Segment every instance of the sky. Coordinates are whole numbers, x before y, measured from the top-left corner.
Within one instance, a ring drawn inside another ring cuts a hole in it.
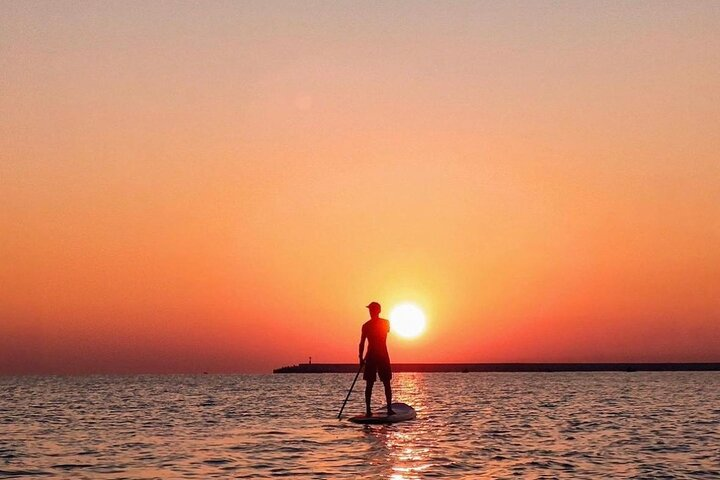
[[[0,374],[86,373],[261,372],[300,362],[354,362],[368,302],[381,302],[384,314],[401,301],[417,303],[427,315],[427,332],[414,340],[389,336],[390,357],[397,362],[665,362],[720,361],[720,35],[720,3],[713,1],[553,2],[131,2],[0,2]]]

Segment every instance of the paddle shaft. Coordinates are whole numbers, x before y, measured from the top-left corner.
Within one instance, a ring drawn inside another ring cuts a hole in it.
[[[361,370],[362,370],[363,364],[361,363],[359,368],[355,376],[351,386],[341,408],[337,418],[340,419],[343,411],[347,402],[348,401]]]

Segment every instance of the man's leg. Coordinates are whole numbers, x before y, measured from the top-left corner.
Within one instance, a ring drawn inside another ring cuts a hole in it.
[[[375,380],[367,380],[366,383],[365,395],[366,409],[366,414],[367,416],[371,416],[371,400],[374,381]]]
[[[388,379],[383,380],[383,381],[385,393],[387,409],[387,413],[390,415],[396,413],[392,410],[391,406],[392,402],[392,396],[391,381]]]

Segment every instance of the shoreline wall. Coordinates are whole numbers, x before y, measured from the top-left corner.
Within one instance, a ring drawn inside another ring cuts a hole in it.
[[[392,365],[393,372],[598,372],[675,371],[720,371],[720,363],[398,363]],[[300,363],[300,364],[273,369],[273,373],[355,373],[358,369],[358,364],[344,363]]]

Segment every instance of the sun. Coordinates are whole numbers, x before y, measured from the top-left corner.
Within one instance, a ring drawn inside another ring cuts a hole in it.
[[[425,329],[426,323],[425,315],[419,307],[411,303],[403,303],[393,308],[390,314],[390,318],[391,328],[393,332],[405,338],[414,338],[422,334]]]

